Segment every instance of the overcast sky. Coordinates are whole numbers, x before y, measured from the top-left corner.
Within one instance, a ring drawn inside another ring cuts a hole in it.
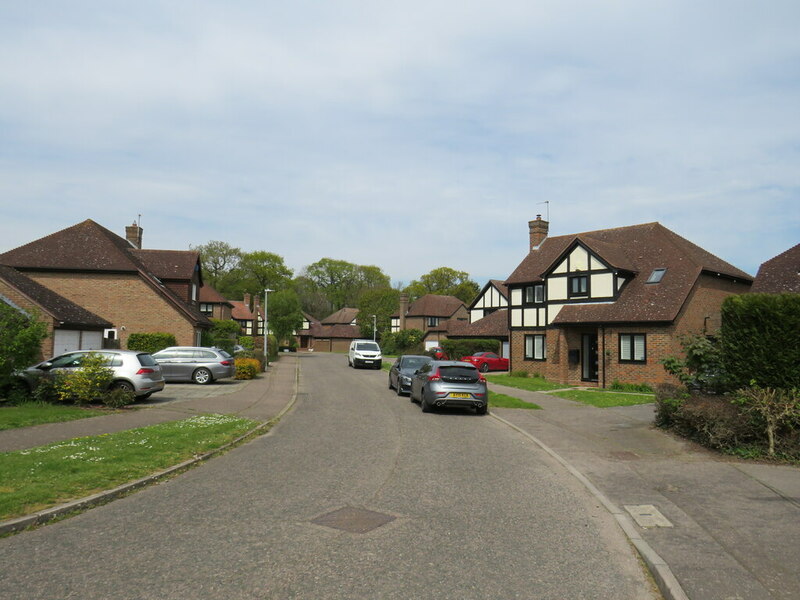
[[[5,251],[89,218],[120,234],[140,213],[146,248],[183,249],[213,240],[280,254],[296,270],[325,256],[380,267],[395,281],[407,282],[441,265],[467,271],[476,280],[507,277],[527,252],[528,221],[549,210],[551,236],[656,221],[753,275],[764,261],[800,242],[800,1],[775,1],[486,1],[185,1],[6,1],[0,9],[0,251]]]

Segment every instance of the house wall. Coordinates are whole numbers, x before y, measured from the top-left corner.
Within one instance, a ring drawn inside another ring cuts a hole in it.
[[[90,311],[114,324],[117,329],[122,348],[126,348],[129,335],[135,333],[167,332],[174,334],[178,345],[196,345],[195,328],[193,324],[137,275],[133,274],[71,273],[48,273],[26,272],[27,276]]]
[[[36,319],[47,324],[47,337],[42,341],[39,358],[42,360],[52,357],[54,353],[53,348],[54,343],[53,332],[55,323],[53,318],[47,314],[36,304],[31,301],[16,289],[0,279],[0,293],[21,308],[36,316]]]

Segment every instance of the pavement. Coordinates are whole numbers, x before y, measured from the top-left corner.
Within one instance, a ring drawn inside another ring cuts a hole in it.
[[[786,600],[800,598],[800,560],[797,542],[800,536],[800,468],[727,458],[653,427],[653,405],[600,409],[537,392],[531,392],[492,384],[490,389],[540,405],[544,410],[492,409],[491,414],[544,448],[581,482],[612,513],[649,568],[665,597],[671,600]],[[272,364],[264,376],[247,382],[232,381],[210,386],[168,384],[166,391],[155,395],[139,408],[100,417],[0,432],[0,451],[18,450],[79,437],[101,434],[186,418],[194,414],[213,412],[245,416],[260,422],[270,422],[290,406],[296,396],[300,357],[289,354]]]

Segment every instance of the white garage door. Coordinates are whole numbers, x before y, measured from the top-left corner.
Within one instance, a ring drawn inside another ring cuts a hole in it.
[[[58,355],[67,352],[78,350],[91,350],[102,349],[102,332],[92,331],[69,330],[57,329],[54,332],[54,355]]]

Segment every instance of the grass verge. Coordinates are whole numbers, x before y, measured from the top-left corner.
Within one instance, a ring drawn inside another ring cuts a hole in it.
[[[534,403],[526,402],[517,398],[497,393],[490,393],[489,398],[489,403],[490,407],[497,408],[535,409],[541,409],[541,406]]]
[[[91,409],[74,406],[56,405],[43,402],[28,402],[21,404],[0,407],[0,431],[56,422],[64,422],[108,414],[115,411],[104,409]]]
[[[196,416],[182,421],[166,423],[112,434],[80,438],[19,451],[0,453],[0,519],[4,520],[24,515],[71,500],[84,497],[146,476],[220,447],[251,430],[257,423],[248,419],[231,416],[213,414]]]
[[[550,382],[543,378],[539,377],[516,377],[508,375],[489,375],[485,377],[490,383],[512,387],[529,391],[548,391],[558,389],[562,389],[569,386],[562,384]]]
[[[552,395],[590,405],[600,408],[604,408],[645,404],[654,402],[654,395],[642,394],[620,393],[600,391],[574,390],[567,390],[552,393]]]

